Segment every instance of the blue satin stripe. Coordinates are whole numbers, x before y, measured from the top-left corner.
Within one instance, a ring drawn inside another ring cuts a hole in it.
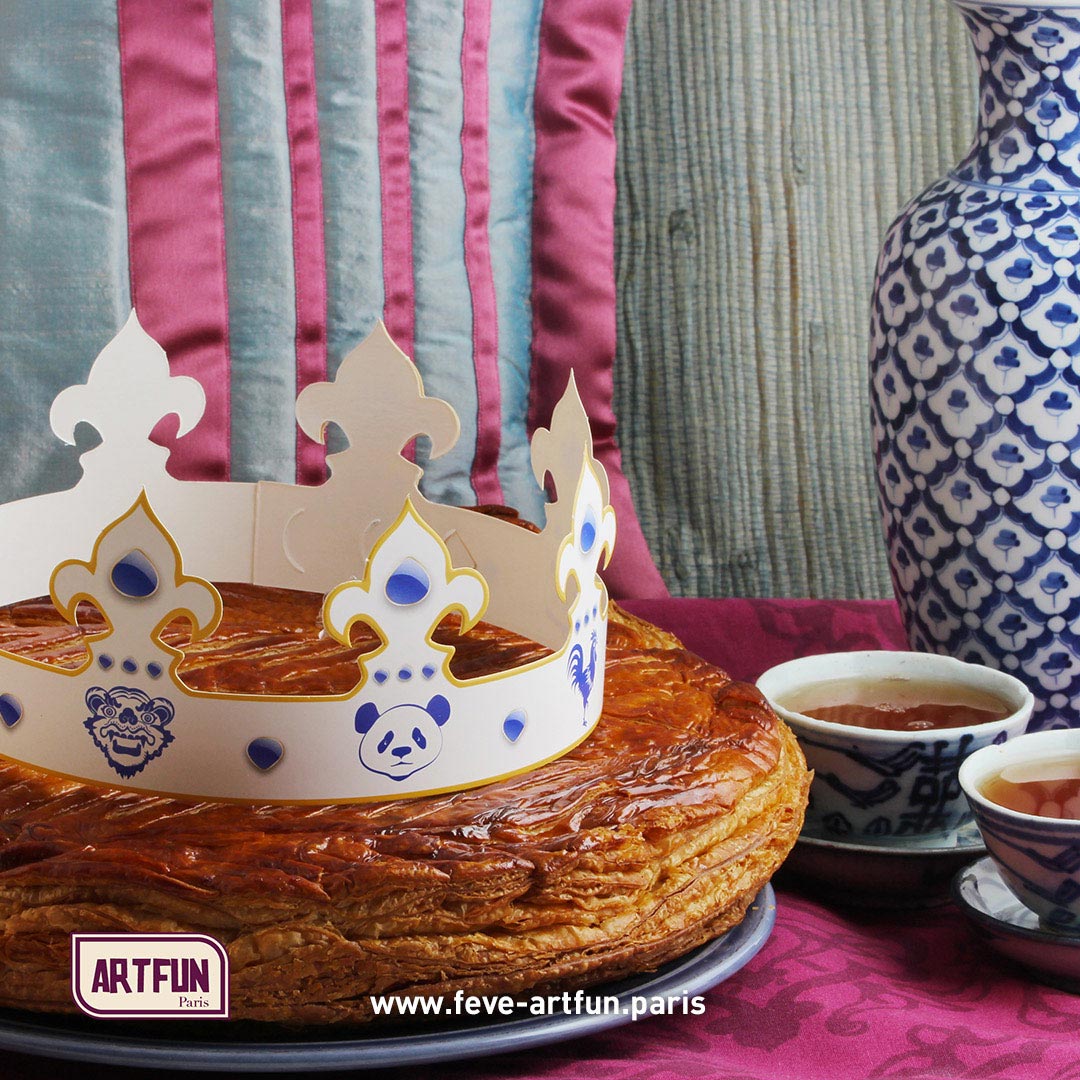
[[[341,0],[321,0],[313,5],[316,69],[324,201],[328,304],[328,370],[332,377],[345,354],[367,337],[382,312],[384,303],[376,88],[375,5]],[[331,436],[331,451],[341,450],[341,443]]]
[[[499,365],[502,411],[502,438],[499,473],[506,501],[518,508],[521,515],[543,526],[545,498],[533,476],[526,428],[530,387],[531,335],[531,222],[534,144],[533,91],[536,73],[542,0],[521,0],[512,4],[493,2],[489,68],[490,118],[488,131],[491,192],[489,239],[499,323]]]
[[[470,479],[477,429],[477,397],[472,355],[472,308],[464,254],[465,200],[462,172],[461,132],[463,109],[461,54],[464,19],[462,0],[436,5],[420,0],[408,3],[409,82],[415,307],[415,360],[424,380],[426,392],[449,401],[461,420],[461,435],[456,446],[440,458],[427,462],[423,443],[418,448],[417,462],[426,468],[422,491],[433,500],[462,505],[476,503]]]
[[[76,5],[35,3],[0,4],[0,147],[0,411],[0,430],[4,438],[4,467],[0,472],[0,501],[71,487],[80,476],[76,452],[63,446],[48,426],[49,407],[56,394],[70,384],[85,381],[89,364],[125,321],[130,307],[122,112],[115,0],[86,0]]]
[[[231,476],[234,481],[276,480],[293,483],[295,476],[296,423],[295,300],[292,264],[291,188],[283,77],[280,8],[275,4],[250,5],[240,0],[215,0],[214,13],[217,54],[228,283],[232,399]]]

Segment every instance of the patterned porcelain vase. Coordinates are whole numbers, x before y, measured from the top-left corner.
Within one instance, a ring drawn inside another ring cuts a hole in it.
[[[1033,689],[1037,702],[1031,729],[1080,726],[1080,3],[1000,3],[954,0],[972,34],[980,69],[979,124],[973,148],[952,173],[911,202],[888,231],[878,265],[871,321],[871,391],[878,483],[893,580],[912,648],[980,661],[1016,674]]]

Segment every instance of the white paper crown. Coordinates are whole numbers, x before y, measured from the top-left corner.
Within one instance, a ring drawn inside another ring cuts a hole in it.
[[[319,486],[178,481],[164,470],[168,452],[148,439],[158,420],[175,412],[184,435],[202,416],[206,396],[196,379],[170,376],[165,351],[146,334],[133,314],[95,361],[86,383],[61,391],[51,409],[52,430],[69,444],[82,420],[96,427],[103,441],[80,458],[84,475],[73,489],[0,506],[0,604],[49,593],[59,611],[74,625],[80,602],[90,600],[105,618],[105,630],[87,636],[88,658],[76,671],[0,652],[0,755],[64,776],[162,794],[264,802],[344,802],[455,791],[526,771],[569,751],[590,733],[602,710],[608,596],[596,570],[615,544],[615,521],[604,471],[593,456],[588,422],[572,379],[547,428],[535,432],[530,453],[538,483],[550,474],[557,494],[539,534],[470,510],[428,502],[416,486],[422,471],[399,452],[413,437],[428,434],[435,457],[454,445],[460,425],[449,404],[426,396],[415,368],[381,326],[344,359],[334,381],[306,387],[297,400],[298,424],[318,442],[334,421],[350,440],[348,450],[329,457],[330,478]],[[372,626],[383,645],[359,657],[356,686],[346,694],[309,697],[201,692],[187,687],[176,674],[184,654],[161,640],[163,628],[180,616],[190,621],[193,641],[211,634],[222,615],[222,600],[210,581],[243,582],[323,593],[323,630],[346,645],[357,620]],[[464,630],[483,618],[553,650],[543,659],[485,677],[459,680],[449,669],[453,648],[433,641],[434,628],[450,612],[459,612]]]

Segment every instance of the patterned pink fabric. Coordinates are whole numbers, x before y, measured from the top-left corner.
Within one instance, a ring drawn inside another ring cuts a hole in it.
[[[982,950],[959,913],[947,907],[909,915],[869,914],[831,909],[781,890],[775,930],[766,946],[743,970],[707,994],[704,1015],[640,1021],[592,1038],[545,1048],[520,1060],[494,1059],[419,1073],[423,1078],[467,1077],[485,1080],[530,1076],[561,1080],[589,1076],[612,1080],[879,1080],[1075,1080],[1079,1073],[1077,1035],[1080,1028],[1080,998],[1030,982]]]
[[[624,33],[631,0],[546,0],[543,6],[535,101],[536,134],[533,219],[533,361],[529,432],[547,424],[572,370],[592,425],[595,454],[608,471],[612,502],[619,518],[618,542],[605,580],[616,597],[662,597],[669,593],[653,562],[637,519],[615,436],[615,418],[611,404],[616,333],[613,230],[615,141],[612,130],[621,87]]]
[[[327,379],[327,294],[321,164],[316,93],[314,43],[311,0],[281,0],[283,63],[292,188],[293,243],[296,317],[296,392],[312,383]],[[317,484],[326,478],[325,448],[297,428],[296,482]]]
[[[410,1080],[509,1080],[515,1078],[630,1080],[859,1080],[902,1077],[919,1080],[1075,1080],[1080,1077],[1080,997],[1039,985],[983,948],[961,914],[950,906],[913,913],[866,913],[813,901],[779,887],[776,929],[759,954],[742,970],[707,994],[704,1015],[642,1020],[598,1035],[521,1053],[407,1069]],[[842,648],[901,647],[903,638],[896,606],[887,601],[675,600],[627,603],[629,609],[672,630],[709,659],[751,679],[767,666],[800,655]],[[4,1077],[17,1080],[55,1076],[55,1065],[18,1055],[5,1057]],[[85,1066],[78,1074],[86,1080],[101,1080],[115,1073],[105,1066]],[[161,1079],[166,1073],[129,1069],[124,1075]]]
[[[166,348],[173,374],[199,378],[207,394],[206,412],[195,430],[175,444],[168,469],[180,479],[228,479],[230,451],[230,379],[227,293],[215,39],[212,0],[179,0],[161,5],[132,0],[118,0],[118,13],[132,301],[146,330]],[[173,440],[163,435],[159,441],[172,446]]]
[[[768,668],[797,656],[871,648],[907,649],[897,607],[893,601],[783,599],[773,600],[735,598],[715,599],[682,598],[666,600],[621,602],[631,611],[678,634],[686,647],[740,680],[753,681]]]

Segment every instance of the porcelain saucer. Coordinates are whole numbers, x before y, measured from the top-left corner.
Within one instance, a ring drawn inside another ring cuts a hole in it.
[[[1024,966],[1039,980],[1075,993],[1080,993],[1080,937],[1047,930],[1042,927],[1036,914],[1024,906],[1006,886],[991,858],[985,857],[958,872],[953,880],[952,893],[954,902],[975,925],[989,946],[1002,955]]]
[[[783,880],[835,902],[853,906],[884,908],[917,908],[943,904],[949,901],[949,886],[958,869],[985,854],[986,849],[976,825],[972,822],[963,826],[949,842],[940,837],[894,838],[888,843],[862,843],[802,834],[782,868]]]

